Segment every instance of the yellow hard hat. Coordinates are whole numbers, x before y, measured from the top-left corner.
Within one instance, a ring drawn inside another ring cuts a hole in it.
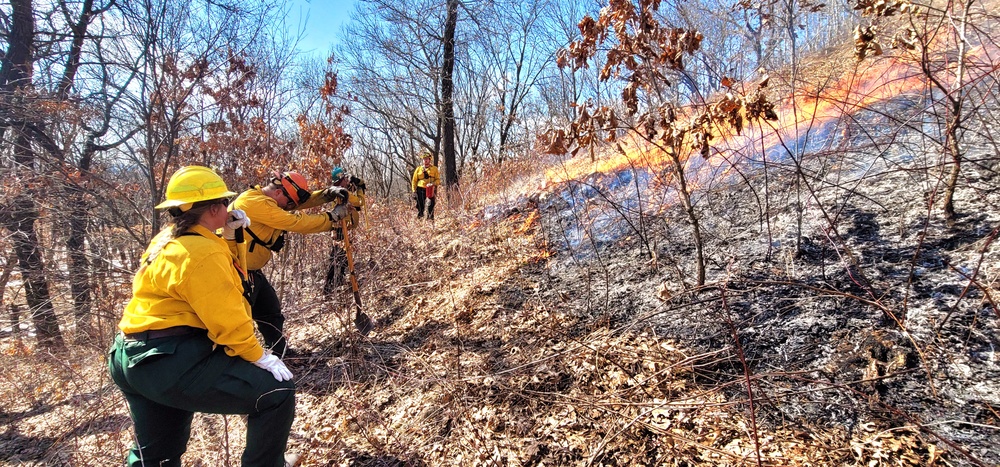
[[[196,202],[231,197],[238,194],[230,191],[221,177],[209,168],[201,166],[186,166],[179,169],[173,174],[168,182],[164,201],[154,208],[159,209],[166,209],[180,206],[182,211],[186,210],[184,205],[192,204]]]

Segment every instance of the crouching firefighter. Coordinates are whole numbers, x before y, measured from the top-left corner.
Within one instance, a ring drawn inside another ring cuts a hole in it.
[[[307,234],[325,232],[340,228],[341,220],[350,216],[351,208],[347,205],[348,193],[344,188],[333,186],[317,191],[309,191],[306,179],[300,173],[289,171],[275,174],[266,184],[255,186],[243,192],[233,202],[230,208],[244,211],[251,221],[245,232],[249,235],[247,251],[247,267],[252,286],[249,300],[253,317],[264,340],[264,344],[280,357],[289,353],[283,329],[285,320],[277,294],[261,269],[270,261],[274,252],[280,251],[285,244],[285,233],[292,232]],[[336,206],[329,210],[313,214],[302,212],[302,210],[323,205],[334,201]]]
[[[226,239],[237,239],[239,230],[247,226],[247,220],[241,211],[226,211],[232,193],[220,176],[207,167],[188,166],[178,169],[168,181],[165,200],[155,208],[168,211],[172,221],[154,237],[141,258],[141,265],[133,278],[133,294],[123,312],[107,363],[112,379],[124,395],[135,430],[134,443],[124,464],[130,467],[152,466],[179,467],[188,445],[194,412],[247,415],[245,448],[241,460],[242,466],[281,466],[295,459],[284,453],[295,413],[295,386],[292,375],[281,359],[263,348],[254,333],[254,326],[244,294],[238,255]],[[221,228],[223,239],[215,234]]]

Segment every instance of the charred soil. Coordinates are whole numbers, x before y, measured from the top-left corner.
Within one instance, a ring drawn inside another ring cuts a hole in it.
[[[286,357],[297,384],[297,416],[289,448],[304,454],[303,465],[1000,465],[1000,367],[996,297],[999,213],[994,170],[984,166],[970,174],[978,179],[958,192],[964,215],[950,226],[928,207],[926,191],[904,169],[859,177],[851,190],[817,190],[809,202],[796,202],[795,180],[747,178],[747,182],[705,191],[696,198],[705,237],[708,279],[704,286],[695,285],[690,225],[681,209],[668,203],[624,209],[608,196],[619,176],[596,176],[490,202],[488,208],[442,210],[435,223],[415,220],[402,206],[374,207],[367,227],[354,235],[364,310],[378,322],[368,338],[355,333],[349,311],[354,300],[347,285],[324,295],[325,255],[335,240],[323,236],[295,237],[269,274],[280,287],[294,356]],[[131,442],[131,425],[124,401],[108,378],[102,358],[107,342],[72,346],[66,355],[46,355],[10,336],[3,337],[1,464],[10,465],[116,465]],[[236,465],[243,440],[243,419],[233,416],[197,415],[186,461],[189,465]],[[768,208],[759,199],[766,188]]]

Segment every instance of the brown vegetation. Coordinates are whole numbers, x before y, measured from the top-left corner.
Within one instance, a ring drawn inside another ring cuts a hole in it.
[[[288,312],[291,342],[302,354],[288,360],[299,390],[291,447],[306,454],[303,465],[821,465],[986,465],[997,460],[985,452],[996,435],[998,405],[987,398],[956,407],[952,398],[969,398],[947,388],[970,387],[989,381],[949,373],[947,359],[961,357],[931,341],[909,342],[891,326],[868,327],[879,319],[876,309],[855,291],[811,282],[823,253],[818,250],[794,261],[785,247],[774,255],[789,262],[761,262],[763,250],[750,244],[725,249],[743,260],[730,266],[728,279],[710,281],[708,287],[685,290],[669,279],[670,258],[690,257],[667,242],[659,247],[660,264],[639,260],[642,243],[624,237],[588,260],[562,244],[557,193],[576,182],[564,182],[525,198],[492,180],[483,180],[466,199],[492,199],[495,216],[486,205],[442,212],[436,224],[417,221],[409,210],[390,200],[376,202],[355,242],[366,310],[379,324],[369,339],[353,330],[350,291],[346,288],[328,298],[321,294],[329,237],[294,237],[272,271]],[[3,340],[3,420],[8,428],[0,439],[6,462],[43,465],[107,465],[130,444],[130,424],[122,398],[108,379],[101,355],[112,329],[105,326],[102,340],[51,356],[8,335]],[[241,449],[243,422],[236,416],[198,415],[186,460],[194,465],[235,465]],[[714,201],[707,225],[754,230],[755,220]],[[964,332],[995,332],[996,318],[980,315],[981,322],[941,330],[942,344]],[[851,242],[872,242],[858,215],[845,220],[857,226]],[[906,188],[892,177],[872,182],[866,190]],[[712,199],[745,199],[746,189],[711,193]],[[889,240],[865,245],[865,256],[894,247]],[[910,309],[921,309],[933,293],[911,297]],[[874,222],[881,225],[904,213],[893,208]],[[720,248],[714,228],[710,251]],[[682,223],[682,210],[667,216]]]
[[[170,30],[136,2],[117,4],[110,24],[136,33],[86,37],[81,29],[106,11],[84,1],[71,39],[88,37],[88,57],[117,57],[79,61],[80,48],[33,57],[32,2],[14,1],[2,74],[0,136],[4,138],[0,249],[5,248],[0,339],[0,464],[102,466],[118,462],[131,442],[131,425],[123,398],[107,376],[103,356],[114,333],[139,251],[161,221],[151,213],[167,174],[178,165],[201,162],[222,168],[233,188],[260,181],[268,170],[295,167],[320,184],[351,147],[358,174],[369,181],[370,205],[354,240],[364,311],[379,322],[368,338],[354,331],[351,290],[321,294],[332,237],[293,235],[268,272],[286,309],[299,408],[290,447],[305,454],[304,465],[997,465],[1000,422],[998,277],[1000,100],[993,2],[858,1],[849,5],[865,16],[851,38],[851,12],[806,1],[741,2],[736,10],[712,11],[712,2],[615,1],[589,17],[561,3],[494,2],[431,22],[420,2],[367,2],[343,62],[329,61],[313,73],[295,111],[284,108],[291,93],[278,78],[291,62],[287,48],[254,42],[267,9],[219,8],[219,31],[162,4],[165,15],[192,21]],[[419,222],[399,194],[417,153],[451,146],[464,181],[449,192],[435,223]],[[245,429],[240,416],[198,415],[185,461],[194,465],[236,465]],[[455,39],[488,59],[455,62],[452,97],[439,94],[444,19],[484,29]],[[565,68],[557,70],[547,54],[524,54],[540,30],[566,39]],[[444,141],[442,103],[453,99],[456,141]],[[559,129],[537,139],[553,156],[542,156],[528,144],[542,121]],[[91,87],[72,87],[79,67],[103,80]],[[348,80],[334,72],[339,63],[352,65]],[[143,49],[143,63],[133,63],[127,51]],[[59,28],[54,13],[39,31]],[[126,83],[138,75],[146,92]]]

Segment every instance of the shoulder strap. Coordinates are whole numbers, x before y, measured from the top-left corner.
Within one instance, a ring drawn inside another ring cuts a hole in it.
[[[247,233],[253,238],[248,248],[248,252],[252,252],[257,244],[259,244],[265,247],[268,247],[268,244],[260,239],[249,227],[245,227],[244,229],[246,233]]]

